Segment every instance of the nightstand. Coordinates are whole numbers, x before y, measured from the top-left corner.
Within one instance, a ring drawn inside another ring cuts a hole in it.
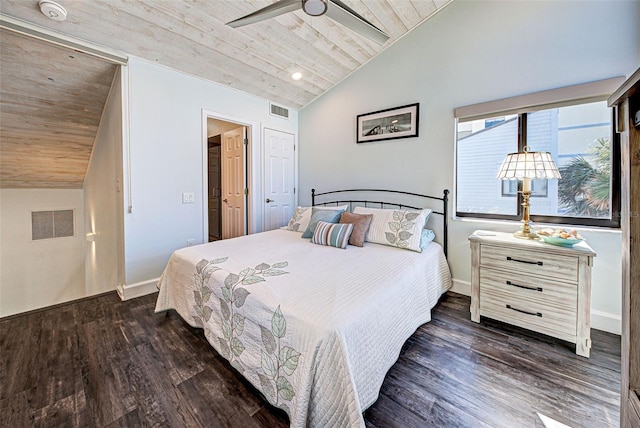
[[[512,234],[488,231],[476,231],[469,237],[472,262],[471,291],[471,321],[480,322],[480,316],[484,316],[571,342],[576,344],[576,354],[589,357],[591,345],[590,332],[591,270],[596,253],[584,241],[571,247],[554,246],[538,240],[527,240],[515,238]]]

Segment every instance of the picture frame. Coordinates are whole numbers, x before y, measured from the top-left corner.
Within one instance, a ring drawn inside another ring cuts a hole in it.
[[[404,138],[418,137],[419,126],[419,103],[415,103],[408,105],[357,115],[357,143],[363,143]]]

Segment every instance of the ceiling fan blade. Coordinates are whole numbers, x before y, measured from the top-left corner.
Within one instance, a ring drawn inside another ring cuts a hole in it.
[[[380,44],[384,44],[389,39],[388,35],[339,0],[330,0],[331,5],[328,8],[326,15],[337,22],[366,37]]]
[[[262,21],[268,19],[290,12],[300,9],[301,5],[301,0],[282,0],[265,7],[245,16],[229,22],[225,24],[235,28]]]

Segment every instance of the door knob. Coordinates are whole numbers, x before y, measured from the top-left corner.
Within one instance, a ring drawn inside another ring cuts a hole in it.
[[[268,203],[272,202],[274,201],[268,198],[266,199],[266,203]]]
[[[228,202],[228,199],[224,198],[226,199],[223,199],[223,202],[226,203]]]

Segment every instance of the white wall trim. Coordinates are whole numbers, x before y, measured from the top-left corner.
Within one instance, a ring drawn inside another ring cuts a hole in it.
[[[157,285],[161,278],[155,278],[150,280],[140,282],[132,284],[122,284],[117,287],[117,291],[120,299],[124,301],[154,293],[158,291]]]
[[[57,31],[1,13],[0,14],[0,28],[15,32],[20,34],[62,47],[75,50],[91,56],[99,58],[114,64],[126,65],[128,61],[128,55],[123,52],[101,45],[95,44],[89,41],[67,35]]]
[[[621,334],[621,318],[619,315],[591,309],[591,328],[619,335]],[[452,279],[453,284],[450,291],[467,296],[471,296],[471,286],[470,282],[456,279]]]
[[[456,279],[452,279],[452,281],[453,285],[449,291],[450,291],[467,296],[471,296],[471,284],[469,281],[465,281]]]
[[[596,310],[591,309],[591,328],[604,331],[618,335],[621,335],[621,316],[614,314]]]

